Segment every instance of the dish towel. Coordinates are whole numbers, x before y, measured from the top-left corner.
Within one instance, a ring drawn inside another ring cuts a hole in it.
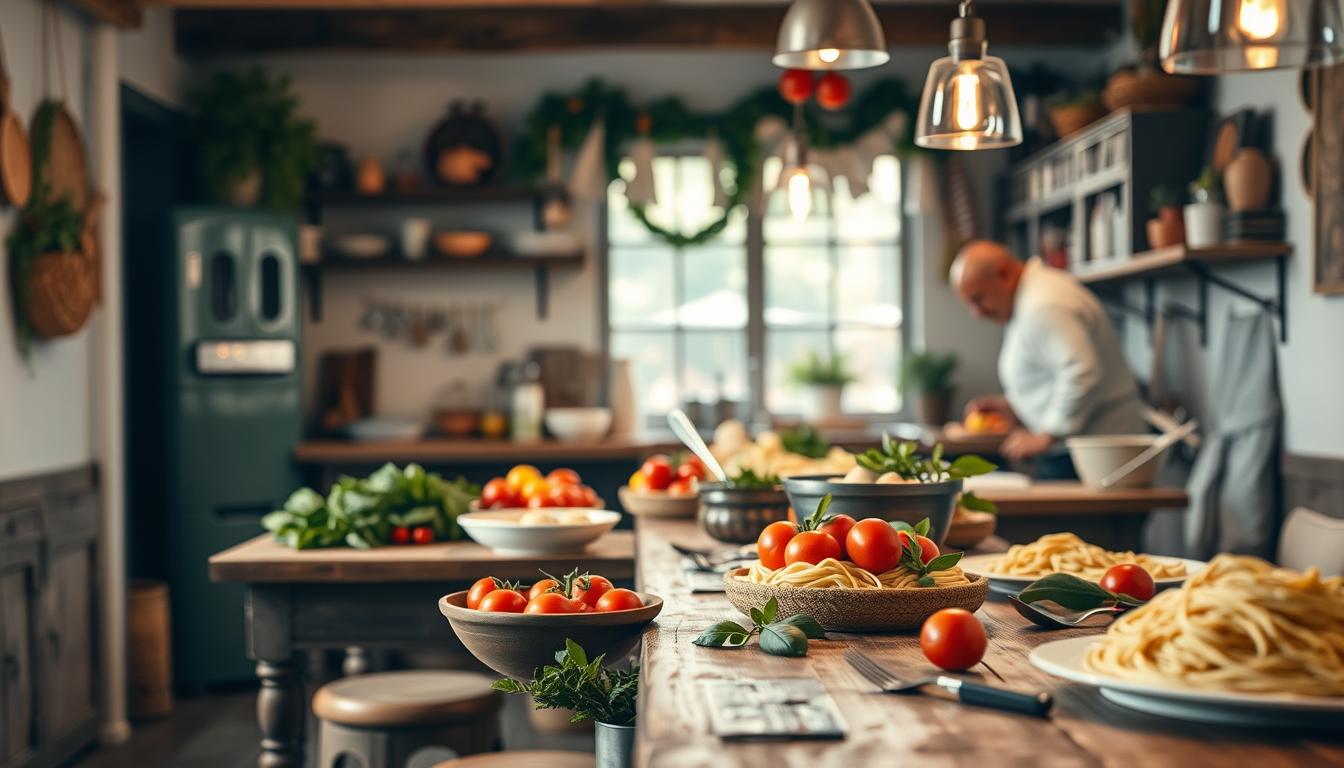
[[[1282,408],[1276,370],[1276,337],[1271,316],[1262,311],[1248,315],[1229,314],[1211,378],[1213,385],[1211,412],[1215,422],[1195,462],[1187,487],[1191,502],[1184,531],[1187,556],[1204,560],[1221,551],[1272,558],[1279,524],[1278,475]]]

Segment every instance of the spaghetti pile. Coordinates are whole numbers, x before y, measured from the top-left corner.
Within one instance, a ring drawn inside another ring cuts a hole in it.
[[[1103,637],[1089,648],[1085,664],[1100,674],[1149,683],[1251,693],[1285,693],[1312,696],[1344,696],[1344,578],[1322,579],[1314,567],[1305,573],[1277,568],[1259,558],[1221,554],[1201,573],[1191,578],[1183,587],[1159,593],[1152,601],[1115,621]]]
[[[1012,546],[986,570],[992,573],[1007,576],[1038,577],[1056,573],[1067,573],[1095,581],[1101,578],[1110,567],[1120,564],[1138,564],[1155,579],[1178,577],[1186,575],[1186,565],[1177,561],[1169,561],[1131,552],[1111,552],[1086,542],[1074,534],[1065,532],[1045,535],[1030,544]]]
[[[902,565],[880,574],[875,574],[850,562],[827,558],[814,565],[803,562],[797,562],[773,570],[757,562],[750,567],[745,575],[738,577],[752,583],[773,586],[787,586],[800,588],[921,589],[918,583],[919,574]],[[964,585],[971,583],[960,567],[955,566],[946,570],[932,571],[928,574],[934,581],[934,588]]]

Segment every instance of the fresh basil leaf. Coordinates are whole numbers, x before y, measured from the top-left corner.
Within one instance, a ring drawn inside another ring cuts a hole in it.
[[[794,625],[780,622],[768,625],[762,628],[760,636],[760,647],[763,652],[772,655],[790,657],[801,657],[807,655],[808,643],[808,638],[804,630]]]
[[[882,452],[893,456],[896,452],[896,447],[893,440],[889,434],[884,431],[882,435],[881,444]]]
[[[931,526],[929,518],[926,517],[914,525],[914,530],[916,534],[927,537],[929,531]]]
[[[776,625],[785,624],[795,626],[802,630],[809,639],[825,639],[825,629],[817,620],[805,614],[794,614],[774,623]]]
[[[942,554],[930,561],[925,567],[930,571],[939,571],[949,569],[953,567],[962,559],[963,553],[958,552]]]
[[[736,648],[745,645],[750,636],[749,630],[730,620],[726,620],[707,629],[691,642],[696,645],[706,647],[723,647]]]
[[[775,597],[771,597],[762,609],[762,616],[763,620],[760,624],[767,624],[772,623],[776,620],[778,612],[778,602]]]
[[[1114,595],[1096,584],[1071,574],[1058,573],[1046,576],[1032,583],[1018,595],[1021,600],[1028,603],[1049,600],[1072,610],[1086,610],[1111,603],[1116,599]]]
[[[527,691],[526,687],[513,679],[507,678],[494,681],[491,684],[492,689],[501,691],[507,693],[522,693]]]
[[[767,623],[764,619],[764,614],[762,609],[754,607],[752,607],[750,611],[750,617],[752,620],[754,625],[759,626]]]
[[[832,502],[832,495],[828,493],[822,498],[813,514],[808,519],[808,530],[815,530],[826,517],[826,513]]]
[[[905,532],[909,534],[913,534],[916,533],[914,527],[907,522],[899,520],[895,521],[891,521],[890,524],[897,532]]]
[[[969,491],[962,493],[958,503],[963,507],[970,510],[996,514],[998,510],[997,506],[994,502],[984,499]]]
[[[353,531],[346,535],[345,540],[349,546],[360,549],[372,549],[372,544],[365,539],[362,535]]]
[[[932,576],[927,575],[921,575],[917,580],[917,584],[921,587],[933,587],[936,583]]]
[[[989,473],[997,469],[996,465],[978,456],[972,455],[962,455],[952,462],[947,472],[953,479],[960,479]]]
[[[581,666],[588,664],[588,659],[585,650],[577,642],[567,638],[565,642],[568,661]]]

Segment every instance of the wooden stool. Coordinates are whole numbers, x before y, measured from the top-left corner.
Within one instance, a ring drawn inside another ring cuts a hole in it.
[[[595,756],[589,753],[545,750],[520,750],[484,755],[479,755],[452,760],[437,764],[434,768],[595,768]]]
[[[404,768],[408,759],[422,747],[443,746],[462,756],[498,749],[499,738],[498,712],[502,703],[502,693],[490,689],[492,678],[476,673],[453,671],[408,671],[361,675],[337,680],[318,689],[311,705],[320,725],[318,768]]]

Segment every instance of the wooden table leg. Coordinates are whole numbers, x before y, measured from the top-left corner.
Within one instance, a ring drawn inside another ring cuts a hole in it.
[[[286,660],[259,660],[256,669],[261,685],[257,701],[257,714],[261,735],[261,753],[258,758],[258,768],[298,768],[302,763],[301,745],[302,713],[302,689],[296,661],[292,658]]]

